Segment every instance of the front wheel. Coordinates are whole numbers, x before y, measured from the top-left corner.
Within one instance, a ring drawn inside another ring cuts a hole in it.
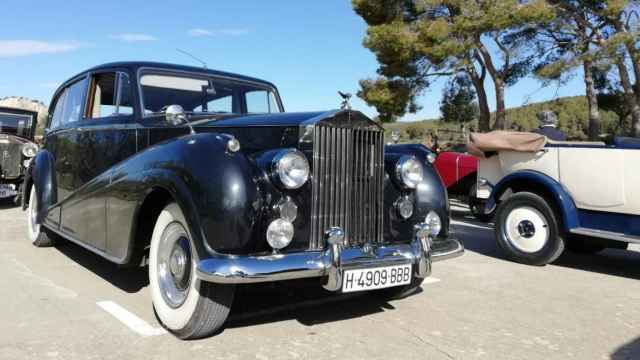
[[[152,236],[149,258],[149,279],[153,306],[159,320],[165,328],[180,338],[185,339],[193,339],[205,337],[211,335],[223,326],[229,314],[235,291],[235,286],[215,284],[202,281],[196,277],[197,259],[187,224],[182,212],[177,204],[171,203],[163,209],[157,220]]]
[[[517,262],[532,265],[545,265],[554,261],[561,255],[565,247],[565,242],[560,233],[559,224],[555,212],[543,198],[535,194],[526,192],[521,192],[513,195],[499,205],[496,216],[495,234],[498,245],[506,253],[507,257]]]
[[[32,244],[37,247],[49,247],[55,244],[54,238],[48,232],[37,220],[38,206],[38,202],[36,194],[36,189],[35,184],[31,188],[27,212],[28,232],[28,237]]]

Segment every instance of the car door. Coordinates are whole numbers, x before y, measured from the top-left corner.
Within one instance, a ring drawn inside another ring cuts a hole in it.
[[[134,154],[137,149],[135,126],[130,126],[133,122],[133,110],[131,98],[132,89],[128,73],[116,70],[89,74],[86,106],[81,119],[75,128],[75,151],[79,155],[73,177],[74,193],[64,207],[63,221],[67,223],[78,239],[102,251],[107,251],[107,207],[108,197],[106,193],[111,181],[111,173],[113,166]]]

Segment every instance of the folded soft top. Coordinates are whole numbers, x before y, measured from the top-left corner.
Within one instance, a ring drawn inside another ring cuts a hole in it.
[[[493,153],[506,150],[525,152],[536,152],[542,150],[545,146],[547,142],[547,138],[543,135],[527,132],[497,131],[486,133],[472,133],[469,138],[468,145],[468,151],[474,155],[483,158],[489,156]]]

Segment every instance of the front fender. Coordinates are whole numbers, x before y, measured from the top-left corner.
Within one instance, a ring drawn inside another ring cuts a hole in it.
[[[204,133],[185,136],[156,145],[141,152],[114,169],[112,178],[113,188],[111,192],[123,195],[134,190],[132,197],[137,199],[138,211],[144,200],[144,196],[158,187],[167,190],[182,209],[201,257],[221,252],[247,252],[253,245],[251,239],[262,203],[253,174],[254,170],[247,157],[241,152],[232,153],[227,151],[228,136],[212,133]],[[131,226],[132,243],[135,236],[135,225]]]
[[[494,186],[491,194],[487,201],[485,209],[485,213],[489,213],[495,210],[497,203],[504,193],[509,189],[524,184],[534,193],[542,191],[551,195],[560,214],[563,220],[564,231],[568,231],[579,226],[579,222],[577,208],[572,198],[566,189],[558,182],[552,178],[540,172],[529,170],[525,170],[512,173],[502,179]]]
[[[411,238],[413,229],[412,225],[417,221],[423,222],[430,210],[436,212],[442,221],[442,230],[438,238],[443,239],[449,237],[449,224],[450,220],[448,195],[444,183],[432,164],[428,161],[427,156],[430,152],[424,145],[418,144],[396,145],[386,146],[385,167],[387,175],[392,181],[385,181],[385,223],[390,225],[385,225],[385,237],[398,238]],[[395,167],[399,158],[404,155],[415,156],[423,166],[424,178],[414,191],[408,191],[402,190],[396,178]],[[415,212],[411,221],[405,221],[397,217],[394,204],[397,198],[408,194],[415,204]]]
[[[38,204],[37,222],[42,223],[50,206],[56,203],[57,199],[55,180],[55,160],[52,154],[45,149],[38,152],[32,161],[25,175],[23,190],[23,209],[27,209],[29,194],[32,186],[36,185],[36,197]]]

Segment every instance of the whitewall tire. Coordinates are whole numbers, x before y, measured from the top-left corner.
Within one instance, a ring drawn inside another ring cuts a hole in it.
[[[565,242],[561,232],[558,216],[549,203],[539,195],[526,192],[521,192],[513,195],[501,203],[497,211],[495,225],[495,234],[497,242],[508,258],[521,263],[532,265],[544,265],[554,261],[563,253],[565,246]]]
[[[202,281],[196,277],[197,254],[194,250],[192,240],[187,223],[177,203],[171,203],[164,208],[158,218],[152,235],[149,258],[149,280],[153,306],[159,320],[166,329],[182,339],[191,339],[204,337],[212,334],[222,327],[228,316],[235,291],[235,286],[209,283]]]
[[[35,184],[31,188],[29,198],[29,202],[27,210],[28,237],[32,244],[37,247],[48,247],[54,245],[54,239],[50,236],[45,228],[37,221],[38,203]]]

